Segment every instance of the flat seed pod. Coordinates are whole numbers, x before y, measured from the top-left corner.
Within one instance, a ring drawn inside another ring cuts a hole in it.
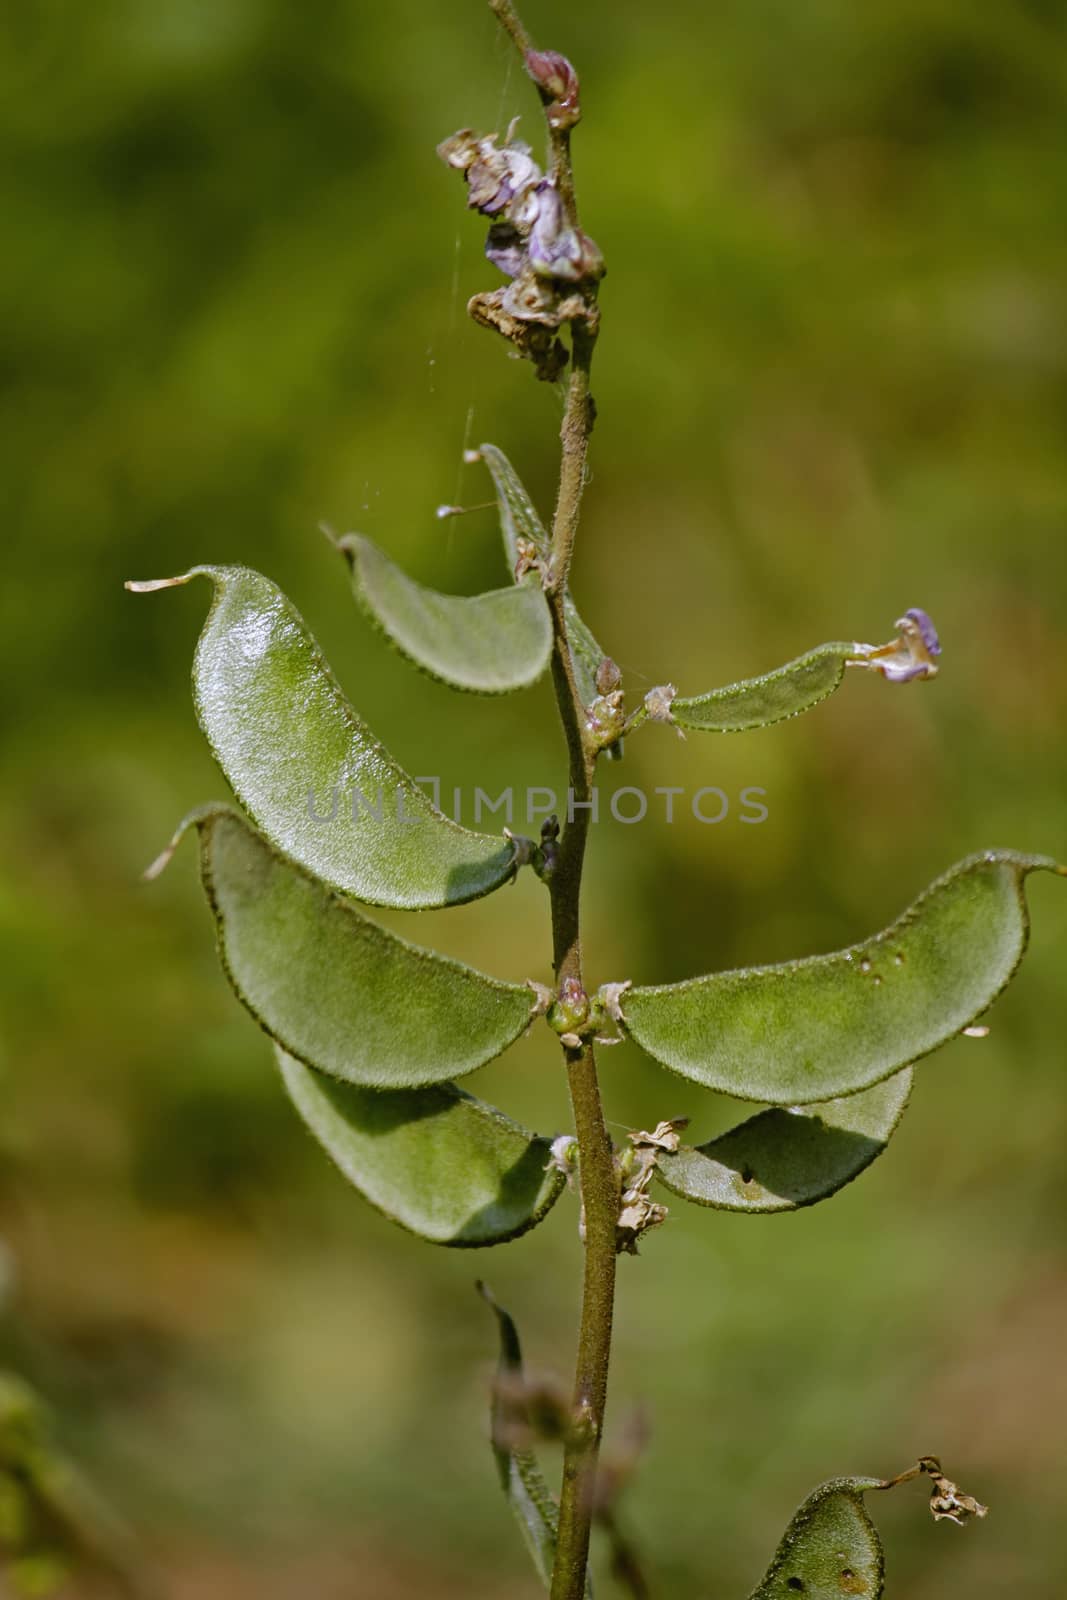
[[[551,1142],[527,1132],[494,1108],[447,1084],[416,1091],[380,1092],[341,1082],[311,1070],[276,1046],[283,1081],[302,1119],[344,1175],[367,1201],[392,1220],[430,1242],[457,1247],[487,1246],[512,1240],[536,1225],[552,1206],[564,1184],[562,1174],[549,1164]]]
[[[889,682],[904,683],[937,676],[941,645],[936,630],[926,611],[913,607],[896,621],[897,636],[883,646],[839,642],[823,644],[770,673],[720,688],[699,697],[672,699],[669,719],[681,727],[701,731],[732,732],[764,727],[805,711],[830,695],[840,685],[847,664],[876,672]]]
[[[833,693],[842,681],[847,660],[855,655],[856,645],[849,643],[826,643],[767,674],[717,689],[698,697],[674,699],[671,705],[672,719],[683,728],[699,731],[733,732],[768,726],[806,711]]]
[[[876,1600],[883,1594],[884,1562],[880,1539],[863,1503],[864,1491],[887,1487],[882,1479],[856,1477],[831,1480],[814,1491],[796,1513],[784,1535],[766,1577],[749,1598],[755,1600],[844,1600],[851,1595]]]
[[[453,687],[477,693],[496,694],[521,689],[534,683],[546,669],[552,649],[551,619],[537,576],[532,573],[520,584],[470,597],[444,594],[414,582],[367,538],[349,534],[338,543],[350,563],[354,592],[366,611],[400,652],[429,675]]]
[[[370,903],[414,910],[463,903],[496,889],[513,875],[516,849],[510,841],[466,830],[443,816],[352,710],[298,612],[269,579],[244,567],[200,566],[178,578],[128,586],[142,590],[173,586],[203,575],[215,585],[215,597],[196,650],[193,675],[194,696],[200,723],[235,794],[273,844],[334,888]]]
[[[862,1172],[883,1152],[906,1107],[912,1080],[912,1071],[906,1068],[886,1081],[858,1094],[793,1110],[774,1108],[765,1110],[714,1140],[695,1148],[683,1146],[674,1154],[659,1152],[654,1175],[668,1190],[693,1202],[718,1209],[756,1214],[772,1214],[811,1205],[834,1194]]]
[[[509,569],[513,574],[520,555],[520,542],[531,546],[543,561],[549,557],[551,542],[531,500],[509,461],[498,448],[490,444],[478,446],[478,453],[490,471],[499,504],[502,536]],[[568,589],[564,596],[564,612],[577,683],[583,705],[589,706],[597,696],[596,675],[605,654],[580,616]]]
[[[501,982],[394,936],[283,856],[233,810],[222,807],[197,813],[203,882],[215,914],[221,959],[235,993],[264,1029],[291,1053],[318,1070],[371,1089],[406,1089],[442,1082],[471,1072],[502,1053],[527,1028],[535,1001],[528,987]]]
[[[1027,873],[1037,870],[1064,872],[1052,859],[1000,850],[969,857],[940,878],[889,929],[843,951],[774,966],[729,971],[666,986],[628,989],[620,995],[621,1018],[629,1034],[654,1058],[685,1077],[734,1096],[775,1105],[808,1104],[862,1091],[919,1059],[973,1023],[1011,979],[1024,953],[1029,933],[1023,885]]]

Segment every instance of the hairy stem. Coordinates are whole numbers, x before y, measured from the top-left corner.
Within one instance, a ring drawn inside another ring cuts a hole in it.
[[[565,1450],[556,1559],[551,1592],[553,1600],[579,1600],[584,1595],[597,1466],[606,1402],[614,1301],[619,1184],[612,1143],[604,1121],[593,1044],[587,1041],[564,1052],[578,1145],[585,1237],[583,1293],[574,1392],[574,1428]],[[563,449],[560,488],[553,528],[553,582],[548,595],[554,630],[553,680],[569,753],[571,802],[556,869],[550,884],[556,981],[583,979],[580,927],[580,896],[589,825],[592,782],[596,754],[586,735],[584,709],[577,687],[563,609],[564,586],[578,520],[592,410],[589,392],[589,368],[593,340],[576,341],[562,433]]]
[[[532,47],[532,42],[520,18],[512,0],[489,0],[490,8],[504,29],[512,39],[523,58]]]
[[[562,594],[567,582],[578,525],[585,475],[589,436],[595,420],[595,407],[590,388],[590,370],[597,332],[580,323],[574,323],[572,334],[572,356],[566,407],[561,431],[562,449],[559,489],[553,524],[553,540],[550,588],[557,594]]]
[[[578,1148],[584,1227],[584,1274],[571,1429],[565,1445],[556,1555],[551,1586],[551,1600],[583,1600],[608,1381],[615,1287],[620,1186],[612,1142],[605,1123],[592,1040],[564,1049]],[[564,599],[580,514],[589,438],[596,417],[589,378],[598,325],[594,286],[587,295],[586,317],[571,321],[571,362],[561,434],[562,456],[546,590],[553,626],[553,681],[569,757],[570,804],[550,887],[554,965],[558,985],[567,979],[583,982],[580,928],[580,901],[597,749],[589,737],[566,627]],[[569,226],[578,227],[569,127],[557,127],[547,117],[552,176]],[[526,62],[533,45],[512,0],[489,0],[490,7]],[[546,108],[552,97],[539,89]]]
[[[570,128],[556,128],[549,122],[548,131],[551,159],[551,173],[563,203],[565,216],[571,225],[577,225],[577,206],[573,170],[570,154]],[[489,0],[490,8],[517,48],[524,62],[533,44],[512,0]],[[547,105],[551,97],[539,89],[543,104]]]

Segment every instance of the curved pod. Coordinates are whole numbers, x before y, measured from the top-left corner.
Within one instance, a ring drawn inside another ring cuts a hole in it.
[[[1029,925],[1023,885],[1028,873],[1038,870],[1064,871],[1052,859],[1000,850],[967,858],[938,880],[892,925],[866,942],[835,953],[778,965],[729,971],[666,986],[627,989],[621,996],[621,1016],[628,1033],[655,1059],[685,1077],[734,1096],[775,1105],[809,1104],[864,1090],[931,1052],[975,1021],[1009,982],[1025,952]]]
[[[369,1203],[402,1226],[430,1242],[457,1247],[489,1246],[513,1239],[537,1225],[558,1198],[564,1179],[549,1163],[550,1142],[526,1131],[494,1108],[447,1084],[419,1091],[382,1093],[339,1082],[316,1073],[278,1048],[277,1057],[286,1090],[309,1129],[347,1179]]]
[[[230,808],[220,808],[198,813],[202,879],[215,915],[221,961],[236,995],[265,1030],[291,1054],[329,1075],[375,1090],[407,1089],[441,1082],[470,1073],[502,1053],[527,1028],[535,1001],[525,986],[504,983],[392,935],[282,855]]]
[[[194,700],[201,726],[233,791],[271,842],[334,888],[369,903],[409,909],[424,909],[469,901],[494,890],[513,876],[516,854],[513,842],[466,830],[442,815],[408,774],[401,769],[350,706],[301,617],[280,590],[264,576],[244,567],[200,566],[175,579],[127,586],[141,591],[177,585],[203,575],[213,583],[216,593],[195,652],[193,675]]]

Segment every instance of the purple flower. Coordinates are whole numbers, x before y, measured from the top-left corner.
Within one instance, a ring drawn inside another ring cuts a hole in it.
[[[508,222],[494,222],[489,229],[485,247],[485,256],[508,277],[513,279],[519,275],[524,264],[525,250],[523,238],[514,225]]]
[[[548,179],[538,185],[535,191],[539,207],[529,237],[529,255],[531,267],[538,276],[575,281],[580,278],[583,252],[581,242],[575,230],[566,224],[561,199],[554,185]]]
[[[903,683],[936,676],[939,669],[935,658],[941,654],[941,644],[936,630],[928,614],[919,607],[908,610],[895,624],[898,630],[898,636],[884,646],[859,645],[850,664],[865,666],[880,673],[888,682]]]
[[[909,619],[915,623],[927,652],[932,656],[938,656],[941,652],[941,646],[937,632],[928,614],[920,608],[912,607],[905,614],[905,618]],[[905,619],[901,619],[896,626],[903,628]]]

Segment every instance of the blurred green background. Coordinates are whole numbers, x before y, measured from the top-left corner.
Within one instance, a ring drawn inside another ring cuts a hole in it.
[[[342,1184],[284,1104],[266,1043],[224,986],[189,847],[155,886],[138,878],[186,808],[224,792],[193,721],[187,670],[207,599],[199,587],[136,599],[121,584],[217,560],[260,566],[294,596],[366,719],[410,769],[462,784],[558,783],[562,749],[548,688],[496,703],[451,695],[388,654],[357,613],[318,522],[368,533],[426,583],[472,592],[504,577],[492,512],[439,523],[436,504],[487,499],[485,474],[460,462],[464,446],[493,439],[550,510],[561,398],[464,317],[467,296],[498,281],[435,142],[461,125],[501,129],[515,113],[539,145],[536,103],[479,0],[372,7],[349,0],[38,0],[0,13],[3,647],[0,1233],[6,1242],[0,1357],[47,1395],[61,1440],[138,1528],[176,1597],[534,1596],[486,1447],[485,1395],[495,1332],[471,1285],[483,1273],[519,1319],[535,1369],[570,1371],[580,1259],[569,1199],[529,1238],[489,1255],[435,1250],[391,1228]],[[598,827],[585,906],[590,977],[655,979],[839,946],[885,923],[949,862],[989,844],[1066,853],[1067,233],[1067,24],[1053,0],[812,0],[668,0],[657,8],[528,0],[532,32],[578,63],[587,117],[575,140],[584,222],[607,256],[593,471],[574,579],[582,610],[637,694],[668,678],[690,693],[774,665],[824,638],[886,639],[905,606],[927,607],[946,645],[937,684],[899,691],[862,677],[797,723],[720,741],[648,729],[603,783],[767,788],[768,822]],[[934,1527],[916,1489],[879,1504],[892,1596],[1045,1599],[1062,1570],[1067,1270],[1063,1247],[1067,897],[1051,878],[1033,881],[1034,949],[984,1042],[959,1040],[921,1068],[911,1110],[886,1159],[831,1203],[792,1217],[747,1220],[684,1207],[622,1267],[611,1422],[646,1407],[653,1436],[625,1510],[662,1597],[726,1600],[749,1592],[796,1502],[822,1477],[893,1472],[930,1449],[993,1510],[981,1528]],[[506,895],[393,925],[505,976],[547,975],[545,893],[530,875]],[[689,1110],[702,1137],[732,1113],[623,1047],[603,1063],[609,1114],[625,1127]],[[568,1125],[558,1063],[547,1035],[526,1040],[473,1086],[547,1132]]]

